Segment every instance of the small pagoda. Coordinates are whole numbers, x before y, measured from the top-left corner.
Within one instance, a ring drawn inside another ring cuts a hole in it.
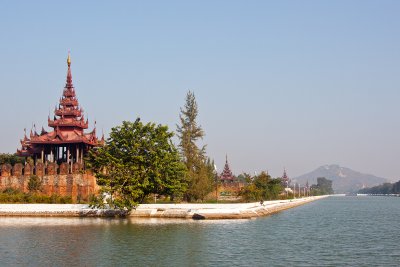
[[[223,171],[220,176],[220,181],[223,183],[233,183],[234,181],[234,177],[230,169],[227,157],[226,155],[226,162]]]
[[[288,176],[285,167],[284,170],[282,177],[281,176],[282,185],[284,188],[288,188],[290,184],[290,180]]]
[[[17,150],[17,155],[25,157],[32,157],[35,163],[40,162],[55,162],[58,164],[65,162],[71,165],[75,163],[83,164],[84,157],[91,148],[104,144],[104,136],[99,140],[96,135],[96,128],[86,134],[83,130],[88,129],[89,121],[84,117],[83,110],[80,106],[77,99],[75,89],[72,82],[71,65],[71,61],[70,54],[68,54],[67,62],[68,68],[66,82],[62,96],[59,101],[59,105],[55,107],[53,120],[48,116],[48,126],[54,129],[48,133],[43,127],[40,134],[36,132],[36,128],[31,131],[28,139],[26,132],[24,138],[20,141],[22,148]]]

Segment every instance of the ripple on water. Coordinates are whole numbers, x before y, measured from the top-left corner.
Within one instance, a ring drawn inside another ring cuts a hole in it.
[[[399,198],[367,197],[362,198],[348,197],[324,199],[267,217],[251,220],[198,221],[176,219],[140,219],[68,218],[0,217],[0,256],[3,265],[22,265],[53,266],[64,265],[103,266],[117,265],[154,266],[164,265],[173,266],[305,266],[399,266],[400,251],[397,233],[400,211]]]

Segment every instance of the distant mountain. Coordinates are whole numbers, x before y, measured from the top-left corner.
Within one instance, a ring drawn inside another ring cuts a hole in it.
[[[315,184],[318,177],[324,177],[328,179],[333,181],[333,188],[336,193],[342,193],[357,192],[360,188],[375,186],[389,181],[387,179],[368,174],[364,174],[338,165],[326,165],[322,166],[311,172],[291,179],[294,181],[296,181],[301,184],[304,184],[308,181],[310,185]]]

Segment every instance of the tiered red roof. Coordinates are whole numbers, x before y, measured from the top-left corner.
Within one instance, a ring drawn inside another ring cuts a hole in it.
[[[281,179],[282,181],[282,185],[286,187],[288,187],[290,183],[290,180],[288,176],[287,177],[286,169],[284,169],[283,175]]]
[[[17,151],[18,154],[22,156],[28,156],[35,153],[39,153],[41,148],[37,145],[52,144],[58,145],[65,144],[87,144],[89,147],[101,145],[104,141],[104,137],[99,141],[96,135],[96,127],[90,133],[84,133],[84,129],[87,129],[89,124],[88,120],[84,118],[83,110],[79,105],[78,99],[76,97],[75,89],[72,82],[71,65],[70,55],[68,55],[67,63],[68,65],[66,84],[64,88],[62,96],[59,101],[58,107],[55,108],[53,121],[48,116],[48,126],[53,128],[54,130],[50,132],[45,131],[43,128],[40,134],[31,131],[29,138],[25,134],[24,139],[21,140],[22,149]]]
[[[229,164],[227,159],[227,155],[226,157],[226,161],[223,171],[220,176],[220,180],[222,181],[231,182],[234,180],[234,177],[230,169]]]

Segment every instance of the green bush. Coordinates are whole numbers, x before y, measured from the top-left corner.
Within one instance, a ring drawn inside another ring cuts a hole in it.
[[[17,156],[16,154],[12,154],[0,153],[0,165],[4,164],[8,164],[15,165],[16,163],[20,163],[24,164],[25,162],[25,158]]]
[[[31,175],[29,180],[28,183],[28,190],[31,192],[36,192],[41,190],[42,188],[42,183],[39,177],[35,175]]]
[[[9,194],[15,194],[20,193],[22,192],[18,189],[12,188],[7,188],[5,189],[4,189],[2,193]]]
[[[273,200],[280,199],[280,194],[283,190],[280,179],[272,179],[270,175],[266,172],[262,172],[259,175],[252,177],[246,174],[246,185],[240,190],[239,194],[245,202],[258,201]]]
[[[11,188],[7,188],[0,193],[0,203],[36,203],[59,204],[67,204],[72,203],[72,198],[67,196],[62,196],[54,194],[50,196],[48,196],[38,193],[24,193],[19,190]]]

